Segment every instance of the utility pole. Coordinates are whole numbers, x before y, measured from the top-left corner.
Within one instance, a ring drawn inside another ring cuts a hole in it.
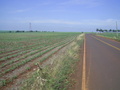
[[[116,22],[116,32],[118,38],[118,29],[117,20]]]
[[[29,31],[33,31],[31,29],[31,23],[29,23]]]
[[[116,30],[118,30],[117,20],[116,23]]]

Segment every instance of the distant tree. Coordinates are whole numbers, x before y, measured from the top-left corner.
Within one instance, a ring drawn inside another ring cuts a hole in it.
[[[18,32],[19,32],[19,30],[15,31]]]
[[[120,30],[116,30],[116,32],[120,32]]]
[[[104,30],[104,32],[108,32],[108,30]]]
[[[97,27],[96,32],[102,32],[100,33],[107,32],[120,32],[120,30],[116,30],[108,29],[110,30],[104,29],[106,30],[100,29],[98,29]]]
[[[12,31],[9,31],[10,34]]]
[[[117,32],[117,30],[113,30],[113,32]]]
[[[29,32],[33,32],[31,29]]]
[[[98,31],[103,32],[105,31],[101,29]]]
[[[97,28],[96,31],[97,32],[100,30]]]
[[[110,32],[112,32],[111,28],[109,31]]]

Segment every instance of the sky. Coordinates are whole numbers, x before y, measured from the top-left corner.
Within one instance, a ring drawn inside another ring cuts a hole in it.
[[[120,0],[0,0],[0,30],[25,30],[27,31],[31,29],[31,30],[46,31],[66,32],[92,32],[96,31],[96,28],[101,29],[116,29],[116,21],[118,25],[118,29],[120,29]],[[31,22],[31,26],[30,24]]]

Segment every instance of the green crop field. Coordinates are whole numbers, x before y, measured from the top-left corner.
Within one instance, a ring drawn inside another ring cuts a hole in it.
[[[21,74],[26,72],[30,69],[34,67],[36,64],[44,61],[60,50],[68,45],[74,41],[81,33],[68,33],[62,32],[64,33],[56,32],[37,32],[29,33],[31,32],[26,32],[24,33],[0,33],[0,87],[6,86],[8,83],[13,82],[14,79],[18,78]]]
[[[96,34],[98,35],[110,38],[114,39],[118,41],[120,41],[120,33],[99,33],[101,34]]]

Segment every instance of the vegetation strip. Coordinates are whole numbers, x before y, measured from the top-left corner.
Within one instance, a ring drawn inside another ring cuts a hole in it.
[[[110,33],[112,32],[108,33],[109,32],[105,33],[99,33],[95,34],[97,35],[109,38],[119,41],[120,41],[120,33]]]
[[[83,61],[83,65],[82,78],[82,90],[87,90],[86,85],[86,39],[84,39],[84,50]]]

